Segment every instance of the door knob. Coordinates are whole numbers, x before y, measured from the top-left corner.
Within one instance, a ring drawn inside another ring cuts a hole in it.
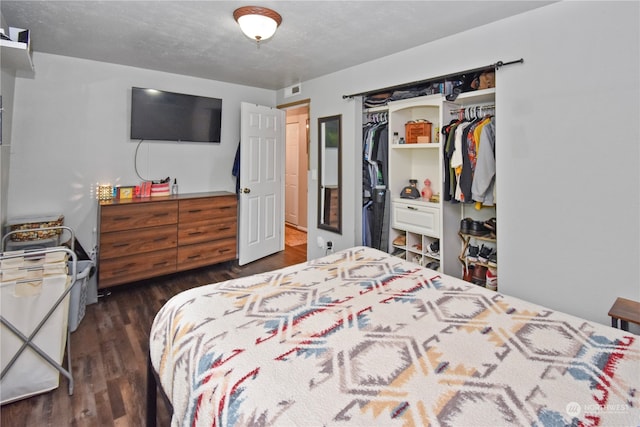
[[[246,194],[250,193],[251,190],[249,188],[245,188],[241,191]]]

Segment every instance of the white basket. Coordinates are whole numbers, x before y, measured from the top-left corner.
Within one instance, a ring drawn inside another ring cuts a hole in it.
[[[70,332],[74,332],[83,318],[86,310],[88,289],[89,276],[94,262],[90,260],[77,260],[78,273],[76,277],[76,281],[70,293],[68,325]],[[72,264],[70,263],[68,268],[72,269]]]

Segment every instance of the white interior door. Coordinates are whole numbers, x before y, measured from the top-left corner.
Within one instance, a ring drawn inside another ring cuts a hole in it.
[[[243,265],[284,249],[284,174],[285,112],[275,108],[246,103],[241,103],[240,180],[239,219],[239,265]]]
[[[299,157],[298,148],[299,144],[298,123],[287,123],[286,128],[286,152],[285,156],[286,160],[285,175],[285,221],[294,225],[298,225],[299,221],[299,214],[298,210],[299,204],[298,198],[299,190],[298,186],[299,178],[298,170],[299,168],[298,161]]]

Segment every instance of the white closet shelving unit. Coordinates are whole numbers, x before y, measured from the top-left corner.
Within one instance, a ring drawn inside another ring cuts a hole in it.
[[[443,200],[443,190],[444,174],[448,173],[443,164],[444,139],[439,130],[456,116],[451,113],[465,107],[486,105],[495,103],[495,88],[459,94],[455,102],[448,102],[442,94],[423,96],[388,103],[389,119],[389,136],[397,132],[399,137],[405,137],[405,124],[411,121],[426,120],[432,123],[430,143],[397,144],[389,143],[389,188],[391,195],[391,221],[389,237],[389,252],[416,263],[426,266],[437,260],[439,264],[439,271],[458,277],[462,277],[461,252],[469,240],[461,242],[459,231],[461,219],[467,217],[482,220],[497,216],[494,208],[486,208],[476,211],[472,204],[453,203]],[[439,198],[430,200],[400,198],[401,190],[409,184],[410,179],[416,179],[419,192],[423,186],[423,181],[428,178],[431,182],[432,193]],[[406,245],[392,244],[398,236],[405,236]],[[437,241],[439,246],[439,253],[435,254],[429,250],[430,245]]]
[[[389,235],[390,253],[401,252],[397,254],[408,260],[425,266],[437,261],[440,267],[436,269],[442,270],[442,263],[446,262],[441,249],[437,255],[429,250],[430,245],[437,241],[442,248],[442,229],[443,219],[440,201],[400,198],[403,188],[409,185],[411,179],[417,180],[417,188],[420,192],[427,177],[431,182],[434,195],[439,195],[442,177],[441,145],[439,135],[439,130],[443,121],[442,106],[442,94],[437,94],[389,102],[389,136],[397,132],[400,138],[405,138],[405,124],[411,121],[426,120],[432,123],[430,143],[389,144],[389,188],[391,196],[391,227]],[[405,236],[406,245],[394,244],[398,236]]]

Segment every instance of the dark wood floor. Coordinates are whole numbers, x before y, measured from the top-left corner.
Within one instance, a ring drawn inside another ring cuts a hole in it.
[[[186,289],[292,265],[306,260],[306,245],[286,246],[286,250],[239,268],[236,263],[228,263],[137,283],[133,286],[114,288],[110,295],[100,299],[98,303],[87,306],[85,316],[76,331],[71,334],[72,368],[75,385],[74,395],[69,396],[67,379],[61,376],[59,387],[53,391],[2,406],[0,410],[0,426],[13,427],[52,426],[143,426],[145,418],[146,365],[150,327],[156,313],[170,297]],[[158,404],[158,426],[169,426],[171,421],[160,398]]]

